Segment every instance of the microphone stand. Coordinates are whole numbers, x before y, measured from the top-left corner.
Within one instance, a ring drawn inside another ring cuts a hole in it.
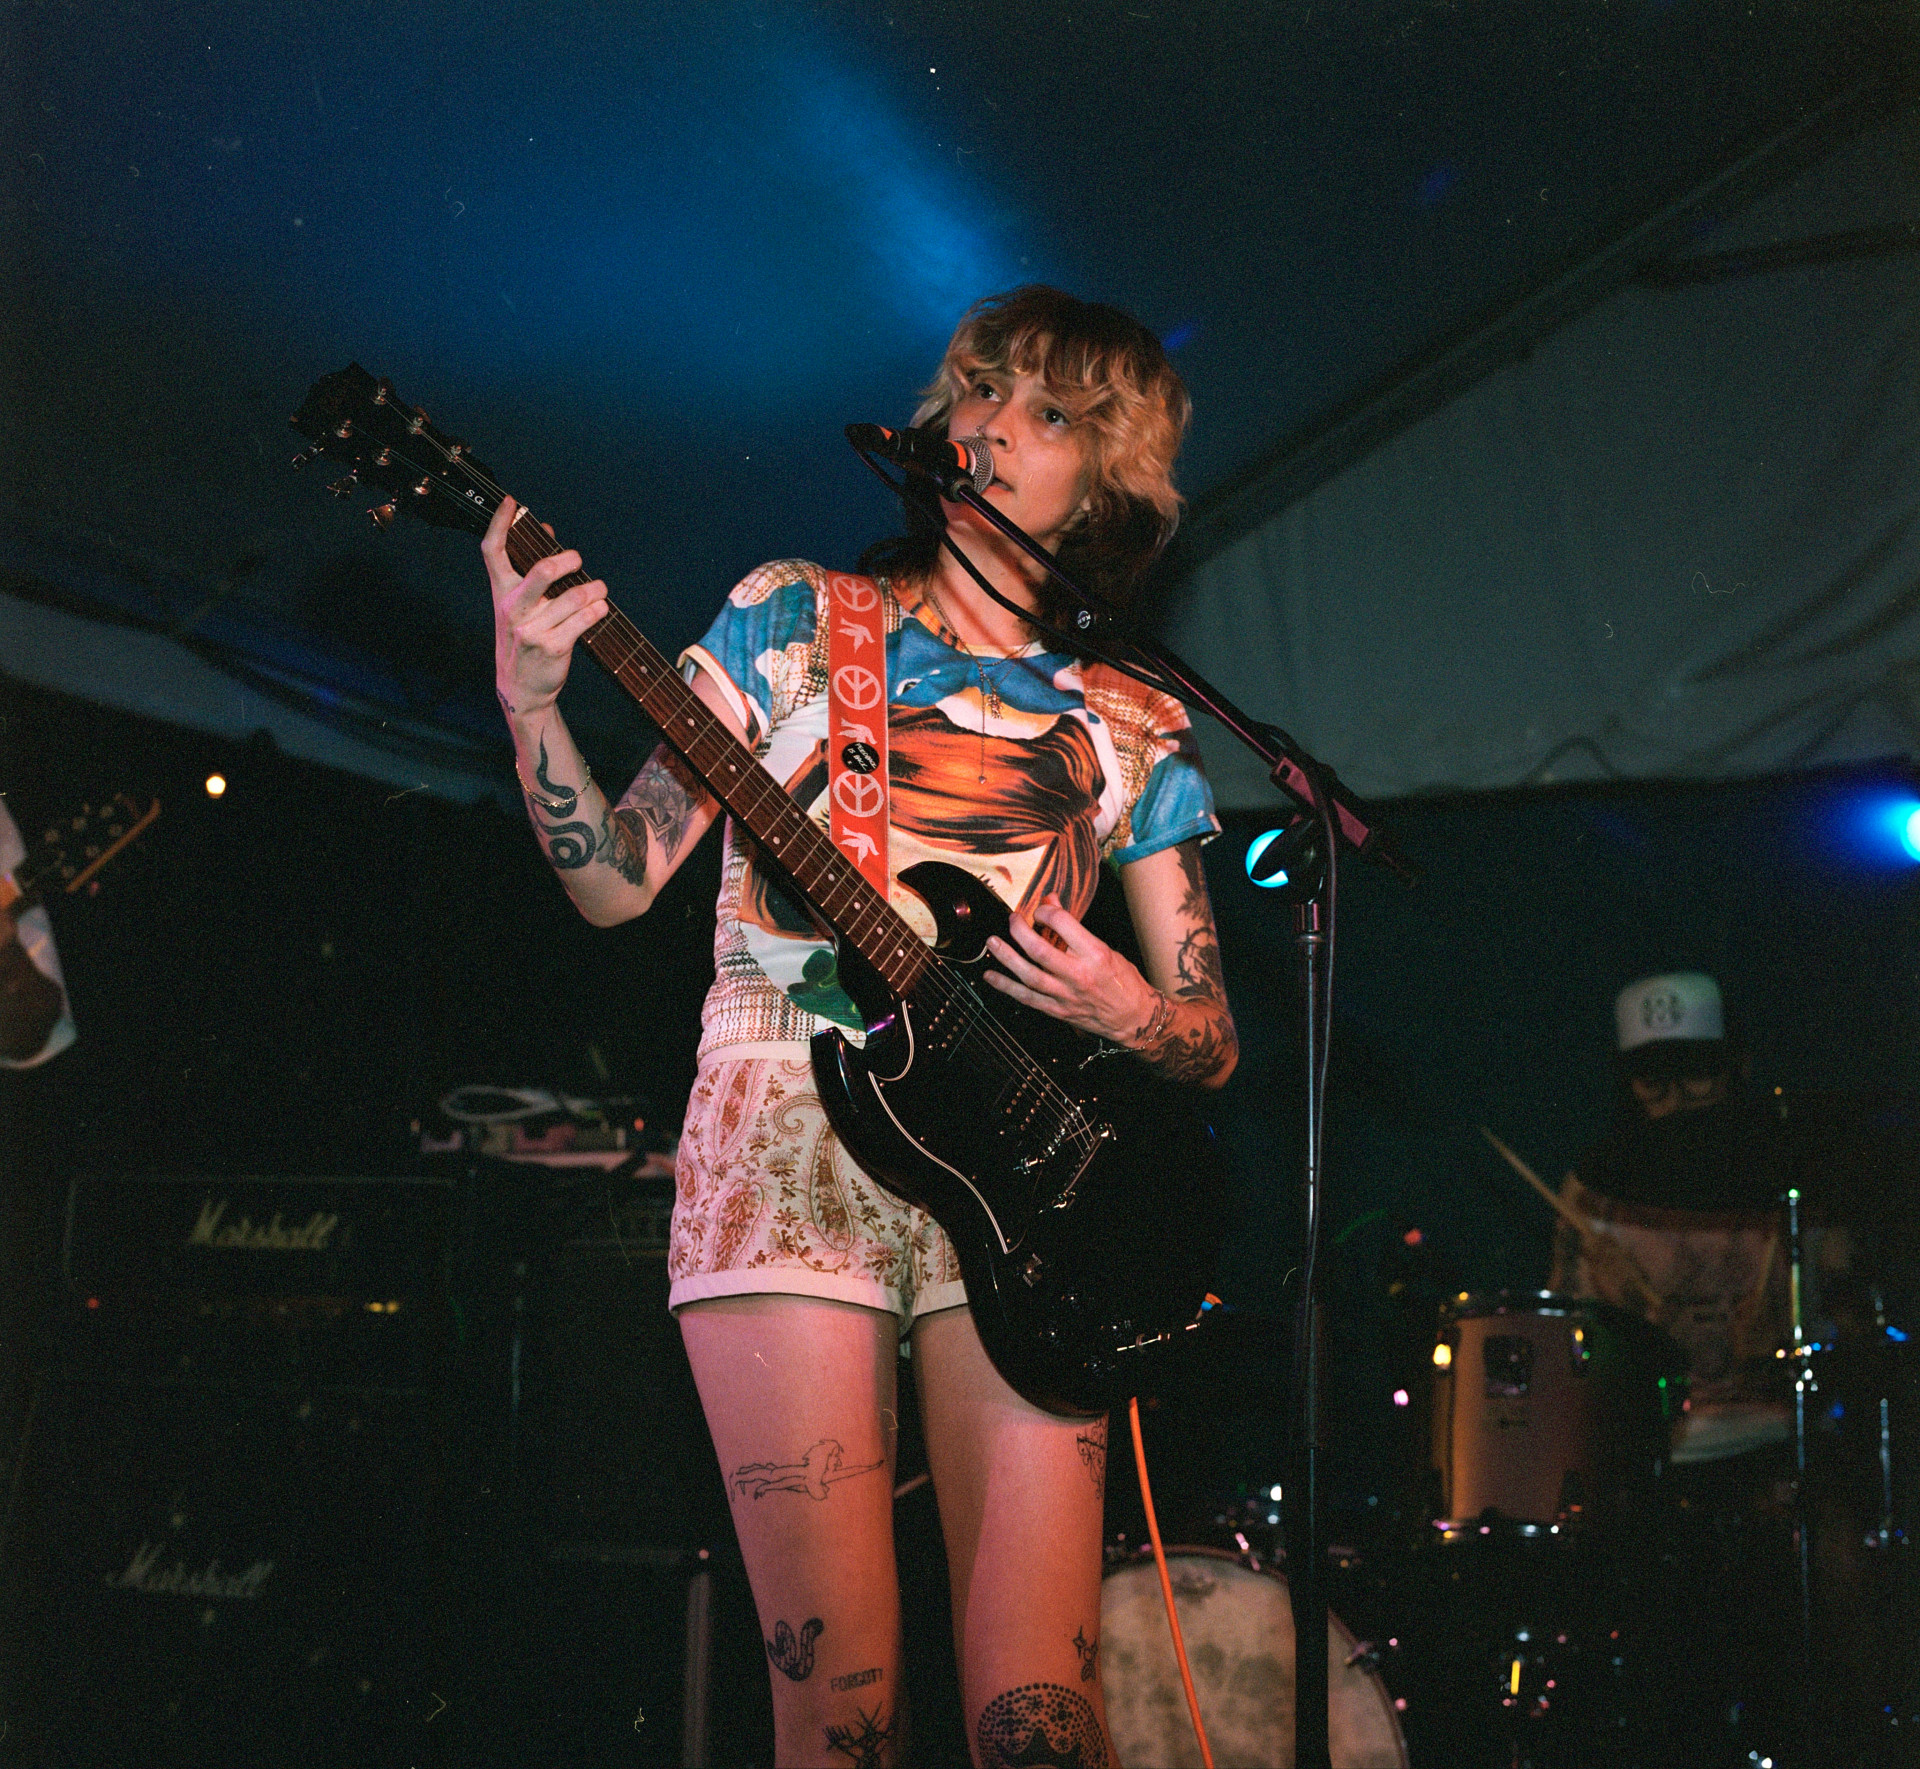
[[[1127,636],[1116,641],[1136,661],[1137,671],[1167,685],[1184,703],[1212,717],[1263,760],[1275,785],[1292,798],[1300,813],[1281,839],[1287,865],[1283,893],[1294,902],[1305,1082],[1304,1236],[1291,1373],[1293,1433],[1285,1498],[1288,1581],[1295,1636],[1295,1762],[1298,1769],[1331,1769],[1329,1730],[1329,1633],[1326,1529],[1320,1481],[1324,1322],[1318,1257],[1321,1226],[1323,1102],[1331,992],[1337,850],[1342,845],[1385,865],[1410,885],[1418,876],[1393,850],[1365,807],[1339,783],[1333,772],[1279,729],[1252,719],[1171,652],[1154,641]],[[922,468],[949,500],[966,503],[1032,557],[1076,600],[1075,622],[1088,648],[1102,654],[1092,637],[1102,617],[1118,613],[1063,572],[1049,552],[987,502],[957,466]],[[946,533],[942,540],[996,602],[1029,620],[1032,614],[1002,598]],[[874,467],[866,448],[853,444]]]

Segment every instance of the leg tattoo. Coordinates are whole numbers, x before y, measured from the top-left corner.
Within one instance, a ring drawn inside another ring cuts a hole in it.
[[[844,1466],[844,1448],[838,1441],[827,1439],[814,1443],[797,1464],[760,1463],[743,1465],[732,1472],[731,1485],[743,1496],[749,1493],[757,1501],[773,1490],[802,1493],[817,1501],[825,1500],[829,1484],[883,1467],[885,1457],[868,1464],[851,1467]]]
[[[1063,1686],[1036,1683],[1002,1693],[983,1709],[976,1732],[981,1762],[989,1769],[1111,1769],[1095,1710],[1087,1699]]]
[[[889,1754],[888,1749],[897,1736],[897,1722],[891,1719],[882,1720],[884,1710],[876,1709],[871,1715],[858,1709],[858,1723],[850,1727],[832,1725],[825,1727],[825,1742],[834,1753],[846,1756],[855,1769],[885,1769]]]
[[[774,1638],[765,1642],[771,1663],[792,1681],[804,1681],[814,1669],[814,1643],[825,1628],[820,1618],[814,1617],[804,1621],[798,1639],[786,1620],[777,1620]]]

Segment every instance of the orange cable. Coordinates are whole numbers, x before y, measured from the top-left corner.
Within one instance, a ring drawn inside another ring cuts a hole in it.
[[[1158,1527],[1150,1486],[1141,1427],[1137,1395],[1129,1401],[1129,1417],[1139,1483],[1150,1539],[1185,1695],[1205,1769],[1215,1768],[1199,1707],[1177,1614],[1164,1548]]]

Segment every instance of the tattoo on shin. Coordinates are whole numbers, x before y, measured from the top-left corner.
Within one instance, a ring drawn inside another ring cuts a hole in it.
[[[885,1457],[858,1466],[846,1466],[844,1448],[837,1440],[823,1439],[813,1444],[798,1463],[779,1464],[770,1462],[741,1465],[733,1471],[728,1484],[741,1496],[749,1495],[756,1501],[775,1491],[802,1493],[817,1501],[826,1500],[829,1484],[882,1468]]]
[[[884,1670],[880,1667],[873,1667],[861,1671],[833,1677],[830,1681],[830,1688],[837,1692],[842,1692],[874,1683],[883,1680]]]
[[[1049,1769],[1111,1769],[1096,1711],[1085,1697],[1061,1685],[1035,1683],[1005,1692],[984,1707],[976,1729],[980,1759],[986,1769],[1027,1769],[1036,1765]]]
[[[804,1681],[814,1669],[814,1643],[825,1628],[821,1618],[813,1617],[803,1623],[797,1639],[793,1630],[785,1620],[777,1620],[773,1638],[764,1642],[770,1659],[776,1669],[793,1681]]]
[[[825,1744],[837,1754],[845,1756],[856,1769],[885,1769],[898,1733],[897,1717],[887,1716],[884,1709],[876,1708],[872,1714],[857,1709],[857,1722],[851,1726],[830,1725],[824,1728]]]
[[[1092,1681],[1097,1673],[1098,1649],[1098,1634],[1091,1640],[1086,1639],[1084,1625],[1076,1633],[1073,1643],[1080,1660],[1080,1681],[1085,1682]]]
[[[1087,1470],[1097,1492],[1104,1493],[1107,1450],[1107,1423],[1103,1418],[1076,1435],[1076,1445],[1080,1458]]]

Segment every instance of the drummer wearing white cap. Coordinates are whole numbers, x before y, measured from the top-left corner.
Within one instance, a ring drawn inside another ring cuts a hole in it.
[[[1788,1179],[1784,1141],[1772,1113],[1744,1098],[1745,1052],[1727,1036],[1723,998],[1714,979],[1696,971],[1641,978],[1621,991],[1615,1005],[1620,1102],[1610,1131],[1563,1185],[1563,1201],[1612,1245],[1604,1258],[1563,1219],[1556,1240],[1551,1287],[1565,1294],[1596,1296],[1646,1315],[1679,1343],[1690,1361],[1689,1405],[1676,1430],[1671,1459],[1680,1464],[1721,1460],[1785,1441],[1791,1429],[1783,1363],[1774,1354],[1790,1331],[1788,1255],[1777,1201]]]
[[[1689,1393],[1664,1479],[1666,1560],[1676,1584],[1662,1596],[1674,1645],[1691,1666],[1671,1721],[1678,1762],[1710,1764],[1779,1760],[1779,1742],[1808,1722],[1792,1692],[1807,1674],[1798,1646],[1790,1364],[1779,1354],[1791,1333],[1791,1264],[1782,1194],[1835,1156],[1789,1136],[1779,1102],[1749,1096],[1747,1051],[1729,1032],[1722,993],[1712,977],[1689,970],[1641,978],[1622,989],[1615,1003],[1617,1098],[1613,1123],[1563,1186],[1550,1286],[1563,1294],[1600,1298],[1645,1316],[1679,1342],[1689,1363]],[[1846,1591],[1858,1583],[1837,1568],[1814,1603],[1834,1649],[1819,1673],[1830,1722],[1845,1725],[1862,1711],[1853,1666],[1867,1646]],[[1849,1237],[1821,1223],[1816,1207],[1805,1222],[1803,1302],[1810,1315],[1842,1274]],[[1816,1541],[1845,1559],[1845,1526],[1816,1529]]]

